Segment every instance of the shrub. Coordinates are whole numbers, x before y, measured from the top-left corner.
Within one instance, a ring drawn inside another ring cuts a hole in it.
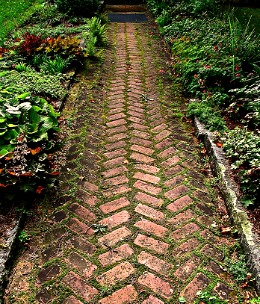
[[[99,1],[97,0],[54,0],[54,1],[57,5],[58,9],[63,12],[70,14],[83,16],[86,17],[92,17],[96,12],[99,6]]]

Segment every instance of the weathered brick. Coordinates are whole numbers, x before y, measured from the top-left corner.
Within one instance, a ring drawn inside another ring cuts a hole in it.
[[[139,277],[138,282],[139,284],[144,286],[150,289],[154,292],[165,298],[169,300],[172,296],[174,291],[171,287],[169,283],[165,281],[151,273],[148,272]]]
[[[117,133],[113,135],[108,137],[107,140],[107,141],[111,143],[120,141],[120,140],[128,138],[128,134],[126,133]]]
[[[186,237],[191,235],[196,232],[200,229],[199,226],[194,223],[191,223],[187,224],[181,228],[174,231],[171,235],[171,237],[175,240],[180,240]]]
[[[103,165],[105,168],[109,168],[117,166],[122,165],[126,162],[126,158],[124,157],[118,157],[107,161],[103,163]]]
[[[107,119],[110,121],[118,120],[118,119],[126,117],[126,115],[125,114],[121,112],[122,113],[119,113],[112,115],[107,116]]]
[[[132,248],[127,244],[124,244],[114,249],[112,249],[105,253],[100,255],[99,256],[98,258],[102,265],[105,266],[112,264],[133,255],[134,252]]]
[[[176,200],[172,203],[167,206],[167,209],[173,212],[177,212],[184,208],[189,206],[191,204],[192,200],[189,196],[186,195],[182,197],[181,198]]]
[[[172,188],[179,184],[181,184],[185,179],[186,178],[182,175],[178,175],[180,176],[177,176],[168,180],[164,183],[168,188]]]
[[[83,199],[84,203],[88,204],[88,205],[93,207],[94,206],[99,202],[99,200],[96,196],[87,194],[85,195],[84,195]]]
[[[164,219],[164,215],[163,213],[152,208],[148,206],[142,204],[138,204],[135,209],[136,212],[143,215],[153,219],[156,220],[160,220]]]
[[[108,198],[113,197],[117,195],[120,195],[128,192],[131,191],[131,187],[130,189],[127,185],[119,185],[112,187],[107,190],[103,191],[103,196]]]
[[[118,149],[111,152],[108,152],[104,153],[105,157],[109,159],[111,159],[121,156],[126,155],[127,153],[125,149],[121,148],[122,149]]]
[[[195,215],[191,209],[188,209],[178,214],[174,217],[169,219],[168,222],[172,224],[174,226],[179,226],[177,225],[182,224],[191,220],[192,219],[196,218],[196,213]]]
[[[151,156],[154,152],[154,150],[149,148],[137,145],[133,145],[129,148],[132,150],[146,155]]]
[[[138,294],[134,287],[131,285],[127,285],[127,286],[119,290],[118,290],[111,295],[99,301],[99,304],[129,304],[136,300],[138,298]]]
[[[87,181],[84,181],[83,184],[83,188],[91,192],[97,192],[99,190],[98,186],[97,186],[94,184]]]
[[[198,257],[193,256],[193,257],[184,263],[185,264],[179,265],[179,267],[174,273],[175,276],[182,281],[185,282],[193,272],[199,266],[200,262]]]
[[[222,261],[224,258],[224,256],[222,252],[209,244],[207,244],[201,249],[201,253],[203,253],[219,261]]]
[[[139,138],[145,139],[149,139],[150,138],[150,134],[147,132],[142,131],[138,130],[133,130],[134,135]]]
[[[63,304],[84,304],[80,301],[78,300],[73,296],[71,296],[67,298],[66,299]]]
[[[126,132],[128,130],[126,126],[124,125],[122,125],[117,127],[111,128],[106,130],[106,133],[109,135],[113,135],[111,134]]]
[[[138,189],[146,192],[153,195],[157,195],[161,192],[161,188],[153,186],[145,182],[139,180],[134,183],[134,187]]]
[[[95,220],[96,218],[95,214],[90,211],[86,208],[76,203],[72,203],[74,204],[70,205],[68,209],[77,215],[84,220],[88,222],[91,222]]]
[[[166,138],[171,134],[171,132],[167,130],[164,130],[162,131],[155,136],[154,135],[154,140],[157,141],[161,141]]]
[[[86,254],[91,255],[96,251],[96,247],[94,245],[87,241],[79,237],[75,236],[74,236],[70,238],[70,242],[69,242],[72,246],[81,251],[85,253]]]
[[[161,150],[159,149],[163,149],[169,147],[171,144],[172,146],[172,139],[168,138],[165,139],[155,145],[155,148]]]
[[[113,212],[126,206],[130,205],[130,202],[124,197],[117,199],[104,204],[100,206],[101,211],[106,214]]]
[[[131,231],[127,228],[124,226],[123,226],[102,237],[98,239],[99,244],[103,245],[103,247],[107,248],[108,246],[111,247],[115,245],[126,238],[131,235]]]
[[[169,245],[168,244],[150,237],[140,234],[138,234],[138,235],[134,241],[134,245],[135,244],[143,248],[145,248],[156,252],[162,254],[166,254],[169,247]]]
[[[135,196],[135,199],[141,202],[145,203],[154,207],[159,207],[163,205],[164,201],[162,199],[158,198],[155,197],[142,192],[138,192]]]
[[[105,149],[109,151],[110,151],[121,148],[125,147],[127,145],[126,141],[121,140],[121,141],[116,142],[107,144],[105,145]]]
[[[101,284],[107,286],[115,285],[118,282],[124,280],[134,273],[135,271],[134,267],[128,262],[124,262],[120,264],[109,270],[103,274],[97,277],[96,280]]]
[[[62,280],[62,282],[69,286],[73,291],[85,300],[88,301],[92,300],[94,296],[98,295],[98,291],[93,287],[87,284],[85,280],[84,280],[78,275],[73,272],[69,272]]]
[[[105,180],[104,183],[107,186],[116,186],[121,184],[125,184],[128,183],[129,180],[128,179],[125,175],[118,175],[120,176],[113,177]]]
[[[137,164],[133,167],[135,167],[135,169],[144,171],[151,174],[155,174],[159,172],[160,170],[160,169],[154,166],[149,165],[145,164]]]
[[[134,123],[145,124],[145,123],[144,119],[138,118],[140,117],[131,116],[127,118],[129,119],[127,120],[134,122]]]
[[[155,297],[151,295],[146,299],[146,300],[141,303],[144,304],[164,304],[164,302]]]
[[[142,230],[148,233],[150,233],[155,235],[158,237],[165,237],[165,236],[168,231],[168,229],[160,225],[154,223],[145,219],[139,220],[141,221],[136,222],[134,226],[137,227]]]
[[[190,239],[183,243],[173,251],[173,256],[181,256],[194,250],[200,245],[200,242],[195,238],[190,238]],[[187,236],[188,238],[188,235]]]
[[[228,300],[229,298],[230,293],[232,293],[232,289],[230,289],[227,285],[220,282],[218,282],[214,288],[213,290],[217,293],[220,298],[220,299],[224,300]]]
[[[142,124],[136,123],[134,122],[129,125],[130,128],[139,130],[144,131],[148,130],[148,127]]]
[[[152,147],[152,141],[146,139],[142,139],[137,137],[131,137],[130,142],[130,143],[142,146],[148,147]]]
[[[109,230],[110,229],[111,229],[122,224],[126,222],[130,219],[130,214],[126,211],[122,211],[120,212],[115,214],[100,221],[100,223],[107,226]]]
[[[157,258],[157,257],[150,254],[146,252],[142,251],[137,257],[138,263],[142,264],[146,266],[152,270],[162,275],[168,276],[172,268],[172,265],[168,263],[167,263],[161,259]]]
[[[117,120],[111,121],[107,123],[106,122],[107,127],[114,127],[124,125],[127,123],[125,119],[119,119]]]
[[[107,178],[119,175],[123,173],[128,172],[128,170],[125,166],[121,166],[119,167],[113,168],[106,171],[102,172],[102,176],[105,178]]]
[[[170,167],[174,165],[180,161],[180,158],[178,156],[174,156],[170,158],[169,158],[163,162],[161,164],[162,167],[167,168],[165,167]]]
[[[72,264],[74,268],[75,268],[86,278],[90,278],[95,270],[97,269],[97,266],[96,266],[77,253],[76,252],[72,252],[69,256],[68,258],[68,262]]]
[[[41,284],[46,282],[57,277],[60,273],[60,267],[57,265],[50,265],[52,266],[48,266],[48,267],[41,270],[38,275],[38,280]]]
[[[172,200],[173,199],[175,199],[180,196],[189,191],[189,187],[188,189],[185,185],[180,185],[173,189],[168,191],[168,192],[165,193],[165,197]]]
[[[135,117],[143,118],[141,119],[145,118],[144,114],[136,111],[130,110],[129,109],[128,114]]]
[[[77,219],[76,218],[72,218],[68,221],[67,226],[67,227],[76,233],[82,234],[85,235],[89,235],[89,236],[94,234],[94,232],[92,228],[83,223]]]
[[[168,178],[181,173],[184,169],[179,165],[175,165],[177,166],[172,167],[164,172],[165,177],[169,177]]]
[[[157,185],[160,181],[160,178],[156,176],[148,174],[147,174],[140,172],[136,172],[133,177],[134,178],[144,181],[152,183]]]
[[[164,123],[161,124],[155,127],[151,130],[153,133],[158,133],[166,129],[167,129],[167,125]]]
[[[202,290],[205,289],[210,282],[208,278],[204,275],[200,273],[198,273],[195,277],[186,287],[180,294],[180,296],[183,296],[188,304],[193,304],[195,300],[197,292]]]
[[[154,161],[154,159],[148,156],[135,152],[131,154],[130,157],[132,159],[137,161],[138,162],[148,164],[152,164]]]

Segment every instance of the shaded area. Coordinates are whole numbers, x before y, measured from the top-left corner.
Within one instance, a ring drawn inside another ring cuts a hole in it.
[[[108,14],[108,17],[111,22],[124,23],[142,23],[147,22],[147,19],[145,15],[143,14]]]

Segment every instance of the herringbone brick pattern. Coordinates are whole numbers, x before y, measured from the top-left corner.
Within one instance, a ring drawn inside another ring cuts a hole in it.
[[[201,171],[191,131],[175,114],[171,104],[175,98],[165,76],[165,59],[162,48],[153,35],[152,28],[143,24],[111,24],[109,32],[110,48],[107,52],[102,74],[95,74],[95,79],[87,78],[73,90],[79,90],[77,104],[72,105],[68,102],[65,113],[75,106],[74,124],[70,131],[68,158],[63,180],[63,193],[54,206],[50,206],[50,214],[43,215],[40,224],[31,240],[31,246],[19,259],[10,281],[5,303],[66,303],[70,304],[91,303],[109,304],[138,303],[148,304],[165,303],[179,303],[179,297],[183,296],[188,304],[195,303],[197,292],[205,289],[216,294],[222,299],[230,299],[231,303],[238,303],[239,292],[236,285],[224,271],[224,260],[235,240],[218,235],[217,197],[212,201],[212,193],[205,185],[205,178]],[[95,84],[89,88],[91,81]]]

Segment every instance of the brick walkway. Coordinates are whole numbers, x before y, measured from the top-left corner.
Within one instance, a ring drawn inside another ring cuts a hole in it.
[[[29,245],[19,257],[11,276],[5,299],[6,303],[66,303],[70,304],[91,303],[109,304],[136,303],[150,304],[169,303],[179,303],[178,298],[183,296],[188,304],[195,303],[196,293],[200,290],[206,290],[224,299],[230,298],[230,303],[237,303],[240,293],[236,284],[224,270],[224,258],[229,256],[237,241],[219,234],[219,227],[229,223],[220,197],[210,188],[210,180],[203,175],[197,149],[189,126],[182,122],[178,110],[181,100],[175,93],[167,81],[166,72],[166,58],[152,27],[147,24],[111,24],[109,31],[109,49],[105,53],[105,64],[93,74],[91,69],[72,90],[73,99],[69,98],[63,113],[65,118],[71,117],[67,135],[68,141],[67,163],[63,171],[60,196],[46,207],[48,212],[38,207],[38,217],[32,217],[26,228],[31,237]]]

